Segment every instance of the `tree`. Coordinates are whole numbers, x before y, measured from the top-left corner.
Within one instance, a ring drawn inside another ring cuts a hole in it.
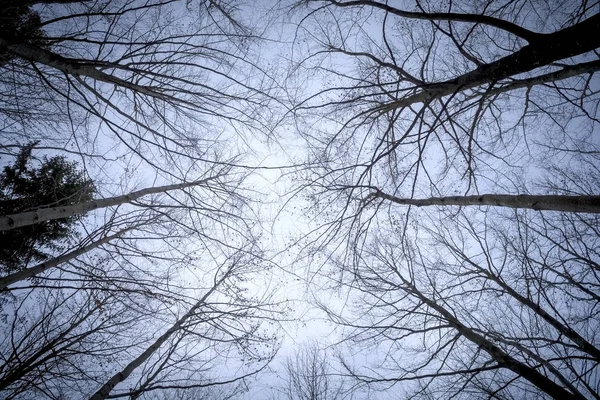
[[[295,96],[294,119],[310,152],[295,177],[305,183],[293,193],[305,193],[311,218],[318,225],[306,238],[306,255],[311,256],[314,279],[326,279],[335,290],[323,295],[321,306],[341,328],[346,342],[363,346],[369,354],[382,352],[370,366],[346,364],[346,374],[360,384],[383,390],[403,398],[598,398],[598,340],[594,332],[598,320],[595,312],[598,224],[594,211],[600,190],[596,176],[598,147],[598,91],[594,81],[599,67],[597,38],[587,40],[600,21],[600,14],[584,2],[561,2],[559,7],[540,2],[454,1],[448,4],[430,1],[404,2],[326,0],[295,2],[301,13],[296,32],[293,78],[307,81]],[[592,208],[576,208],[567,203],[588,198]],[[335,292],[343,306],[328,300]],[[323,84],[309,85],[314,78]]]
[[[384,199],[400,205],[413,205],[418,207],[435,205],[442,206],[495,206],[517,208],[529,208],[535,210],[552,210],[572,212],[600,213],[600,196],[576,196],[554,195],[516,195],[494,194],[486,194],[467,196],[453,196],[421,199],[399,198],[379,191],[375,191],[369,195],[370,197]]]
[[[37,276],[62,264],[74,260],[74,259],[110,242],[120,238],[126,233],[140,227],[142,223],[128,227],[120,230],[113,234],[104,236],[72,251],[47,260],[32,267],[21,270],[0,278],[0,291],[15,283]]]
[[[263,257],[256,236],[258,220],[251,206],[259,195],[243,182],[249,173],[237,154],[239,138],[247,127],[264,128],[263,109],[271,99],[261,88],[271,83],[261,75],[257,80],[252,56],[254,34],[240,23],[234,3],[210,0],[198,2],[121,0],[101,3],[36,0],[19,3],[0,2],[1,13],[21,17],[0,22],[0,85],[6,95],[0,99],[2,152],[13,156],[22,137],[41,141],[35,148],[76,158],[98,185],[97,194],[65,204],[42,203],[1,213],[4,235],[84,214],[87,218],[63,248],[48,250],[48,257],[3,275],[0,298],[5,306],[0,324],[5,339],[0,344],[0,381],[3,398],[78,398],[82,396],[150,398],[212,393],[233,394],[271,359],[276,336],[268,324],[278,319],[278,305],[271,301],[271,295],[249,285],[249,279],[268,279],[269,261]]]
[[[50,158],[44,157],[39,166],[34,168],[31,152],[37,143],[30,143],[21,149],[13,165],[5,166],[0,176],[0,215],[19,213],[41,207],[63,207],[90,200],[96,191],[94,184],[79,171],[77,163],[69,162],[63,157],[57,156]],[[50,221],[43,221],[33,226],[22,227],[10,233],[3,231],[0,235],[0,258],[5,272],[14,272],[22,269],[32,262],[40,262],[49,258],[49,251],[60,249],[66,239],[75,234],[74,228],[79,216],[76,212],[72,214]]]
[[[3,362],[2,394],[9,397],[22,393],[47,397],[81,398],[82,394],[91,396],[102,387],[107,378],[116,374],[123,380],[128,377],[124,387],[118,386],[110,397],[143,397],[147,391],[153,396],[171,392],[232,385],[253,375],[270,359],[275,338],[272,331],[264,328],[262,322],[277,318],[277,305],[269,301],[271,294],[244,287],[254,274],[267,275],[268,271],[258,260],[258,248],[241,246],[233,235],[227,248],[208,237],[208,221],[203,221],[205,231],[182,230],[182,218],[177,226],[162,219],[139,225],[144,219],[132,215],[132,221],[122,221],[125,228],[138,221],[138,226],[116,239],[71,258],[53,271],[44,271],[28,286],[20,285],[3,294],[7,310],[15,310],[1,324],[6,340],[0,350]],[[236,367],[227,373],[219,367],[225,363]],[[222,260],[225,252],[233,253],[229,259]],[[209,265],[213,256],[212,263],[224,263],[222,267]],[[127,376],[117,373],[124,367]],[[228,234],[234,234],[232,225]],[[176,210],[170,212],[176,217]]]
[[[102,293],[92,288],[81,287],[80,290],[61,291],[51,288],[35,288],[11,297],[3,296],[2,340],[0,346],[2,365],[0,369],[0,392],[5,398],[26,397],[45,397],[62,396],[70,399],[78,389],[85,393],[90,380],[100,379],[110,370],[115,354],[122,351],[124,344],[135,345],[137,340],[120,335],[135,329],[137,324],[147,321],[149,316],[141,314],[139,308],[131,308],[124,300],[134,298],[139,301],[143,295],[132,291],[125,296],[125,292]]]
[[[309,342],[302,345],[296,350],[294,355],[287,358],[281,372],[283,381],[278,389],[286,400],[306,400],[335,399],[342,398],[344,387],[343,381],[339,377],[335,375],[331,367],[331,363],[327,358],[327,353],[319,348],[317,342]]]
[[[32,1],[23,4],[19,10],[34,17],[18,24],[44,38],[40,41],[17,39],[10,35],[0,36],[0,48],[11,59],[0,66],[5,75],[0,84],[12,96],[3,97],[0,107],[9,129],[2,130],[4,144],[14,143],[23,131],[30,137],[43,138],[45,146],[62,148],[94,160],[112,161],[132,157],[152,168],[177,177],[181,165],[223,162],[233,162],[231,154],[223,155],[224,160],[217,160],[220,138],[224,138],[224,125],[240,133],[245,124],[260,128],[262,117],[256,110],[267,103],[267,97],[242,75],[255,68],[248,54],[253,34],[236,20],[235,7],[226,2],[208,0],[199,2],[118,0],[100,4],[68,1]],[[0,9],[6,13],[17,12],[12,2],[2,2]],[[103,151],[112,147],[110,156]]]
[[[124,240],[123,234],[158,224],[169,224],[172,218],[166,218],[163,209],[180,207],[189,211],[198,207],[185,205],[182,200],[177,200],[176,204],[164,204],[151,200],[146,203],[139,202],[141,198],[159,194],[163,194],[176,190],[204,187],[214,194],[218,188],[228,195],[233,194],[227,186],[226,180],[222,179],[228,172],[221,170],[213,176],[194,181],[141,189],[128,194],[104,199],[92,199],[73,195],[63,201],[48,204],[44,207],[38,208],[34,207],[20,208],[25,212],[0,216],[0,229],[7,237],[8,231],[28,229],[34,232],[41,225],[55,222],[59,224],[69,221],[74,222],[77,216],[100,208],[119,207],[128,204],[147,209],[149,213],[143,212],[136,214],[135,209],[127,211],[128,217],[124,219],[119,217],[116,210],[108,220],[106,224],[87,236],[80,246],[71,251],[49,259],[45,258],[32,258],[43,262],[29,268],[19,270],[0,278],[0,288],[3,289],[12,284],[38,275],[117,239]],[[216,209],[210,210],[209,204],[205,200],[198,210],[202,213],[211,210],[211,218],[220,212]],[[64,238],[73,236],[74,232],[63,229],[57,237]],[[14,261],[12,246],[5,251],[12,252],[7,256],[7,260]],[[56,188],[51,188],[52,196],[63,195]],[[29,183],[28,188],[32,192],[38,189],[38,185]],[[5,201],[6,204],[18,204],[22,206],[27,202]],[[35,236],[28,234],[22,234],[26,240],[34,240]],[[194,195],[191,193],[192,204]],[[31,196],[26,200],[31,201]],[[11,172],[10,176],[15,175]]]
[[[26,43],[36,45],[42,47],[46,47],[48,43],[45,41],[43,32],[40,28],[41,23],[39,14],[32,10],[28,5],[22,4],[19,5],[3,2],[3,15],[0,21],[0,36],[8,41],[18,43]],[[14,57],[3,45],[0,49],[0,64],[4,64]]]
[[[10,397],[21,393],[50,397],[79,398],[83,392],[91,396],[103,386],[100,381],[117,373],[117,367],[126,368],[132,390],[117,389],[110,397],[142,397],[146,393],[164,393],[235,384],[255,374],[270,359],[275,338],[272,331],[261,326],[263,321],[277,318],[277,305],[270,301],[270,293],[258,293],[245,287],[254,274],[269,275],[253,235],[252,219],[243,213],[246,207],[239,181],[222,177],[211,185],[196,182],[168,195],[160,191],[144,198],[132,199],[98,215],[103,224],[95,230],[86,225],[88,235],[77,247],[52,259],[1,278],[6,309],[15,311],[0,324],[8,339],[1,350],[5,374],[2,385],[3,395]],[[230,365],[239,364],[233,373],[226,375],[218,367],[226,362]],[[130,356],[131,366],[119,365],[114,355],[118,352],[121,361]],[[214,282],[204,282],[214,273],[220,278]],[[55,308],[51,307],[54,299],[66,299]],[[226,264],[225,271],[213,265]],[[38,309],[37,304],[48,304],[47,308]],[[113,319],[124,323],[108,323]],[[166,321],[174,320],[170,328]]]
[[[126,365],[107,380],[89,399],[96,400],[107,398],[115,387],[129,378],[131,374],[148,362],[163,347],[168,345],[167,355],[159,358],[153,366],[143,372],[144,376],[138,382],[138,386],[122,393],[113,394],[110,398],[121,397],[137,397],[142,393],[156,390],[189,388],[210,386],[223,383],[207,380],[203,383],[193,383],[202,376],[192,368],[193,359],[186,357],[183,367],[192,373],[179,381],[167,378],[166,382],[161,384],[161,378],[170,376],[164,371],[170,368],[176,368],[178,364],[173,362],[172,358],[176,357],[178,348],[186,346],[184,341],[188,335],[194,336],[207,341],[220,342],[224,344],[238,346],[240,350],[245,350],[250,357],[256,357],[259,362],[267,361],[271,358],[270,354],[261,354],[255,350],[257,345],[269,342],[270,338],[260,336],[256,326],[251,321],[255,319],[261,319],[260,312],[264,304],[255,304],[249,299],[245,299],[239,293],[222,290],[236,280],[243,279],[244,269],[249,268],[237,257],[221,270],[218,270],[212,284],[198,300],[161,335]],[[249,373],[230,379],[230,383],[255,374],[257,369]],[[211,299],[219,293],[232,296],[228,299]]]
[[[20,158],[22,137],[38,142],[36,149],[75,159],[94,181],[95,193],[67,204],[56,203],[70,194],[0,213],[1,236],[86,216],[55,244],[42,244],[43,258],[25,260],[0,278],[0,391],[6,398],[181,398],[241,395],[247,381],[266,367],[275,351],[281,302],[275,301],[280,280],[271,280],[272,258],[263,249],[279,239],[265,232],[257,163],[253,161],[256,132],[272,138],[289,126],[303,142],[299,152],[288,128],[279,145],[297,167],[280,173],[292,180],[291,195],[304,194],[308,201],[303,211],[309,226],[296,266],[306,266],[321,307],[337,325],[343,342],[370,362],[356,363],[342,350],[339,371],[315,347],[304,349],[284,366],[282,393],[290,398],[353,397],[362,389],[385,391],[384,398],[600,398],[598,318],[600,245],[599,213],[598,68],[600,17],[596,5],[583,1],[476,1],[290,0],[295,31],[270,32],[276,26],[257,16],[255,6],[233,1],[117,0],[113,1],[29,0],[16,4],[1,0],[0,53],[0,152]],[[272,51],[279,51],[290,67],[280,82]]]
[[[588,37],[600,22],[598,14],[583,3],[569,2],[559,17],[548,7],[525,2],[520,10],[491,1],[480,7],[467,1],[451,4],[446,10],[436,2],[418,2],[413,6],[392,5],[377,1],[301,1],[312,9],[299,25],[297,45],[300,53],[295,70],[300,77],[304,71],[330,84],[307,93],[296,101],[295,114],[303,136],[315,156],[307,161],[314,174],[308,176],[306,185],[320,191],[319,201],[325,203],[336,197],[350,205],[362,199],[375,197],[384,202],[394,198],[413,204],[432,198],[450,198],[458,193],[475,197],[488,192],[491,204],[504,203],[493,196],[534,195],[560,210],[577,211],[567,204],[576,198],[544,197],[555,193],[534,193],[538,186],[535,177],[555,159],[562,160],[574,152],[598,148],[592,137],[596,122],[597,91],[588,85],[600,65],[595,52],[600,42]],[[455,204],[472,204],[469,198],[453,197]],[[314,43],[303,53],[302,40]],[[525,19],[535,9],[536,17]],[[516,206],[536,207],[524,202]]]
[[[484,218],[475,213],[442,213],[418,225],[430,238],[419,235],[418,241],[401,237],[402,222],[397,224],[398,230],[385,230],[356,252],[352,268],[344,268],[345,277],[339,284],[361,296],[352,303],[357,312],[349,315],[324,306],[332,318],[351,333],[349,340],[371,347],[382,346],[388,350],[385,358],[368,367],[347,365],[347,373],[365,385],[396,385],[397,393],[418,398],[469,398],[487,395],[493,398],[596,398],[599,394],[596,370],[600,367],[600,342],[593,332],[599,318],[592,311],[597,295],[597,283],[591,271],[595,268],[598,236],[590,222],[596,220],[564,214],[549,217],[522,212],[496,213],[490,211]],[[571,232],[573,240],[564,240],[567,232]]]
[[[205,179],[163,186],[153,187],[143,189],[124,195],[103,199],[92,199],[67,206],[53,207],[42,207],[32,211],[23,212],[18,214],[3,215],[0,219],[0,230],[7,231],[25,226],[29,226],[37,224],[41,222],[57,220],[68,218],[74,215],[86,213],[95,209],[131,203],[144,196],[155,194],[165,193],[174,190],[179,190],[201,185],[205,185],[210,182],[219,178],[220,174]]]

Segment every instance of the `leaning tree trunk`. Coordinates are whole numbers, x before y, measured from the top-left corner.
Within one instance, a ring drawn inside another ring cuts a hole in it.
[[[484,194],[480,195],[462,196],[434,197],[422,199],[401,198],[380,191],[370,193],[369,198],[379,198],[391,201],[398,204],[405,205],[411,205],[419,207],[428,206],[497,206],[502,207],[532,209],[538,211],[545,210],[585,213],[600,213],[600,196],[533,195]]]
[[[0,46],[16,56],[28,61],[45,65],[60,71],[66,75],[83,76],[99,81],[107,83],[145,95],[166,101],[182,104],[193,107],[197,107],[197,104],[181,99],[169,94],[156,89],[151,86],[140,85],[130,81],[103,72],[104,67],[109,66],[113,68],[117,66],[116,64],[105,63],[99,67],[86,60],[79,60],[66,58],[58,54],[43,48],[33,45],[22,43],[12,43],[0,37]],[[125,69],[126,67],[119,65],[118,67]],[[103,64],[100,62],[94,62],[94,64]]]
[[[178,320],[150,346],[136,358],[130,362],[127,366],[110,378],[95,394],[91,396],[89,400],[102,400],[107,398],[114,387],[128,378],[132,372],[140,366],[154,354],[172,335],[182,328],[183,324],[191,317],[192,317],[201,306],[204,305],[209,296],[216,290],[229,274],[230,269],[224,276],[214,283],[213,287],[184,315]]]
[[[97,199],[73,205],[48,208],[41,208],[33,211],[10,215],[0,216],[0,231],[6,231],[17,228],[34,224],[40,222],[70,217],[76,215],[84,214],[92,210],[129,203],[146,195],[162,193],[174,190],[178,190],[200,185],[208,182],[217,178],[216,176],[205,179],[192,182],[147,188],[124,195],[102,199]]]
[[[464,260],[482,273],[488,279],[494,282],[503,289],[516,300],[533,311],[559,332],[576,344],[579,349],[593,357],[600,362],[600,350],[574,330],[568,326],[563,324],[559,320],[555,318],[542,307],[527,297],[522,295],[501,279],[500,277],[493,274],[468,258],[464,258]]]
[[[128,231],[135,229],[135,227],[129,227],[114,234],[95,241],[86,246],[46,261],[33,267],[16,272],[0,279],[0,291],[12,284],[35,276],[59,265],[69,261],[83,254],[111,241],[112,240],[118,238]]]
[[[381,108],[385,110],[391,110],[437,99],[486,84],[497,82],[519,74],[524,73],[560,60],[589,52],[600,47],[600,14],[596,14],[588,19],[571,26],[549,34],[543,34],[519,50],[498,60],[482,65],[471,71],[452,79],[437,83],[423,84],[416,93],[385,104]]]
[[[510,355],[484,336],[478,333],[458,320],[455,315],[425,295],[410,282],[402,276],[399,276],[403,283],[412,294],[418,298],[429,307],[438,313],[459,333],[469,341],[476,345],[488,354],[500,367],[508,369],[531,383],[551,397],[557,400],[564,400],[568,399],[577,400],[582,400],[584,399],[580,394],[572,393],[544,375],[534,368],[524,363]]]

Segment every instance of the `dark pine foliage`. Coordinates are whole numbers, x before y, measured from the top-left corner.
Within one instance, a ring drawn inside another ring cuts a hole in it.
[[[17,1],[12,1],[0,0],[0,38],[10,43],[17,44],[32,44],[41,47],[48,47],[48,42],[41,27],[41,20],[39,14],[26,6],[19,5]],[[0,44],[0,65],[12,60],[14,56],[5,50],[7,49]]]
[[[85,177],[82,171],[78,170],[78,163],[70,162],[59,156],[49,158],[45,157],[37,164],[32,158],[32,150],[37,143],[30,143],[21,149],[13,165],[6,166],[0,174],[0,215],[14,214],[33,210],[38,208],[70,205],[91,200],[96,191],[94,183]],[[78,216],[38,223],[33,225],[0,233],[0,267],[6,274],[26,267],[29,263],[44,261],[61,248],[67,238],[75,235],[74,226]]]

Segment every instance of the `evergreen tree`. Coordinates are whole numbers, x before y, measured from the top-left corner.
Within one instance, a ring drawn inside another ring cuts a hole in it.
[[[17,2],[0,1],[0,36],[5,42],[16,44],[16,43],[36,45],[42,48],[46,48],[49,44],[41,28],[41,20],[39,14],[26,5],[14,4]],[[15,56],[6,50],[6,46],[0,44],[0,65],[12,60]]]
[[[32,158],[32,150],[37,143],[32,142],[22,148],[13,165],[6,166],[0,174],[0,214],[4,215],[22,212],[42,207],[51,207],[64,206],[91,200],[96,191],[93,182],[86,178],[76,162],[69,162],[62,156],[44,157],[37,167]],[[10,231],[0,233],[0,267],[5,273],[20,270],[32,262],[40,262],[51,256],[53,251],[61,250],[63,241],[76,233],[73,228],[78,216],[42,222]]]

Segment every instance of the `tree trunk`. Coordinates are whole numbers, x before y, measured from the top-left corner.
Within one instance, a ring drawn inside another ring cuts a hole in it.
[[[123,204],[129,203],[139,198],[144,196],[166,192],[173,190],[178,190],[203,184],[217,178],[216,176],[202,180],[186,183],[147,188],[124,195],[102,199],[97,199],[69,206],[65,206],[48,208],[43,208],[28,212],[3,216],[0,217],[0,231],[6,231],[17,228],[34,224],[40,222],[70,217],[76,215],[84,214],[93,210]]]
[[[107,243],[114,239],[135,228],[136,227],[130,227],[114,234],[95,241],[88,245],[39,264],[36,266],[16,272],[0,279],[0,290],[2,290],[14,283],[30,278],[75,258],[102,245]]]
[[[502,367],[510,370],[519,376],[525,379],[556,400],[564,400],[568,399],[579,400],[583,400],[583,397],[570,392],[539,372],[534,368],[514,358],[497,346],[492,342],[463,324],[450,312],[426,296],[409,282],[400,276],[403,284],[407,286],[408,290],[428,306],[434,310],[447,320],[449,324],[468,340],[476,345],[487,353]]]
[[[158,90],[150,86],[141,85],[101,71],[106,68],[123,69],[127,70],[129,69],[125,66],[104,61],[71,59],[67,58],[43,48],[28,44],[20,43],[12,43],[0,37],[0,47],[5,49],[9,52],[18,57],[32,62],[42,64],[58,70],[67,75],[78,76],[84,76],[94,80],[104,82],[155,98],[166,101],[183,104],[193,107],[198,107],[195,103],[178,98],[166,92]]]
[[[485,194],[481,195],[461,196],[435,197],[419,199],[400,198],[380,191],[376,191],[368,196],[388,200],[401,205],[411,205],[419,207],[426,206],[497,206],[502,207],[532,209],[538,211],[545,210],[585,213],[600,213],[600,196],[532,195]]]
[[[497,276],[481,267],[465,256],[463,259],[480,271],[489,279],[497,284],[515,299],[533,311],[549,324],[555,328],[559,332],[571,340],[578,346],[579,350],[588,354],[600,362],[600,350],[581,336],[575,331],[569,327],[564,325],[559,321],[548,313],[539,305],[519,293]]]
[[[485,84],[492,83],[523,73],[527,72],[563,59],[586,53],[600,47],[600,14],[596,14],[584,21],[553,33],[544,35],[517,51],[500,59],[481,66],[467,73],[447,81],[423,85],[418,93],[391,102],[382,106],[383,110],[390,110],[407,107],[413,104],[426,102]]]
[[[334,0],[328,0],[328,2],[339,7],[345,7],[368,6],[381,9],[388,13],[409,19],[419,19],[433,21],[444,21],[465,22],[475,24],[481,24],[495,27],[504,30],[524,39],[531,42],[544,36],[544,34],[536,33],[511,22],[490,16],[478,14],[447,12],[418,12],[402,10],[386,4],[371,0],[354,0],[341,2]]]
[[[133,360],[122,370],[111,377],[95,394],[91,396],[89,400],[103,400],[107,398],[114,387],[128,378],[131,373],[148,359],[175,333],[180,330],[182,326],[206,301],[211,294],[216,290],[229,274],[230,269],[222,278],[215,282],[212,288],[184,315],[178,320],[150,346],[141,354]]]

